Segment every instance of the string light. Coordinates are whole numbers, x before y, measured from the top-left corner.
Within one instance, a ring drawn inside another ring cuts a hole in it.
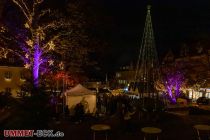
[[[29,29],[30,28],[28,23],[26,23],[24,24],[25,28]]]
[[[33,41],[32,40],[28,40],[26,41],[27,45],[32,47],[33,45]]]
[[[26,52],[25,57],[27,60],[29,57],[29,56]]]
[[[47,44],[49,45],[49,50],[54,50],[55,49],[55,45],[53,41],[51,41]]]
[[[53,60],[49,60],[48,62],[50,66],[54,65],[54,61]]]
[[[60,69],[63,70],[64,69],[64,65],[62,61],[59,65]]]
[[[65,20],[62,19],[56,20],[53,19],[51,22],[43,24],[42,24],[38,21],[43,17],[50,13],[49,9],[45,10],[41,9],[37,9],[41,5],[44,0],[34,0],[31,2],[26,1],[28,0],[12,0],[13,3],[20,8],[20,10],[23,14],[26,20],[23,24],[23,27],[28,34],[29,32],[28,36],[25,34],[18,33],[18,37],[23,35],[24,38],[27,38],[24,43],[20,45],[22,52],[17,51],[13,51],[19,55],[22,59],[23,57],[25,63],[24,67],[28,69],[30,68],[32,71],[32,73],[34,81],[34,84],[37,88],[39,84],[39,73],[45,71],[43,67],[49,65],[54,65],[54,61],[50,60],[51,56],[50,50],[53,50],[59,53],[53,41],[56,41],[59,37],[69,35],[69,31],[67,35],[67,33],[62,31],[60,33],[59,29],[65,29],[70,26],[71,26],[71,24]],[[0,50],[0,58],[7,57],[7,52]],[[56,35],[48,36],[48,32],[51,32],[51,30],[55,30],[59,32]],[[6,29],[2,27],[0,27],[0,33],[3,33]],[[62,62],[59,68],[64,69],[64,66]],[[63,46],[58,46],[61,47]]]
[[[27,69],[29,69],[30,68],[30,64],[27,63],[23,66]]]
[[[0,54],[0,58],[7,58],[8,51],[6,49],[2,48],[1,47]]]

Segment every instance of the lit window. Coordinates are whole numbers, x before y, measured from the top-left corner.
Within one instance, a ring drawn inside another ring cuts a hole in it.
[[[5,73],[5,79],[11,79],[12,75],[13,74],[9,71],[8,71],[6,72]]]
[[[23,71],[21,71],[20,74],[20,80],[25,80],[25,75]]]
[[[116,76],[118,78],[121,76],[120,73],[117,73]]]
[[[206,97],[209,98],[210,98],[210,93],[206,93]]]

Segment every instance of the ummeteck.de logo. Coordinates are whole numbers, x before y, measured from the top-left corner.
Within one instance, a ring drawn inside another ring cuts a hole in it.
[[[4,130],[4,137],[35,137],[33,136],[38,137],[64,137],[64,133],[60,131],[58,131],[54,133],[54,131],[52,130]]]

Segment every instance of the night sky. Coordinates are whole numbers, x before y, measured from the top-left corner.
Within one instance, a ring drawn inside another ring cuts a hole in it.
[[[195,40],[199,41],[200,40],[210,40],[210,0],[142,0],[83,0],[92,4],[93,10],[99,18],[100,26],[96,27],[97,32],[97,36],[101,36],[100,40],[101,39],[107,43],[109,47],[106,49],[104,49],[105,56],[101,61],[99,58],[99,63],[100,63],[104,72],[109,72],[114,71],[122,65],[126,65],[137,60],[146,16],[146,7],[148,4],[152,5],[151,11],[154,31],[156,43],[157,51],[158,49],[159,58],[163,57],[166,52],[171,48],[174,52],[178,52],[181,45]],[[57,7],[58,6],[63,7],[68,0],[63,0],[59,1],[55,0],[48,0],[49,3]],[[106,22],[103,20],[100,21],[100,17],[102,19],[106,19]]]
[[[210,39],[210,0],[172,0],[156,0],[148,2],[149,1],[143,0],[101,0],[104,9],[107,15],[111,17],[115,26],[111,29],[107,37],[112,40],[111,43],[112,53],[113,57],[107,63],[111,62],[113,67],[125,64],[128,64],[132,61],[137,59],[138,54],[146,16],[146,5],[149,3],[153,6],[151,11],[157,50],[160,58],[164,55],[169,48],[175,51],[178,51],[178,49],[183,43],[187,43],[194,40]]]

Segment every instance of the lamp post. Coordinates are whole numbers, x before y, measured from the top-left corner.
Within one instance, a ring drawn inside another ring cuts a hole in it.
[[[59,65],[61,71],[63,71],[62,78],[62,99],[63,105],[62,109],[64,111],[62,111],[64,115],[65,111],[65,100],[64,95],[65,85],[64,87],[65,83],[65,77],[64,68],[64,64],[62,61]]]
[[[64,80],[65,77],[65,73],[63,76],[63,97],[62,95],[63,103],[63,115],[65,112],[65,104],[64,91],[65,90],[64,83],[65,78]]]

